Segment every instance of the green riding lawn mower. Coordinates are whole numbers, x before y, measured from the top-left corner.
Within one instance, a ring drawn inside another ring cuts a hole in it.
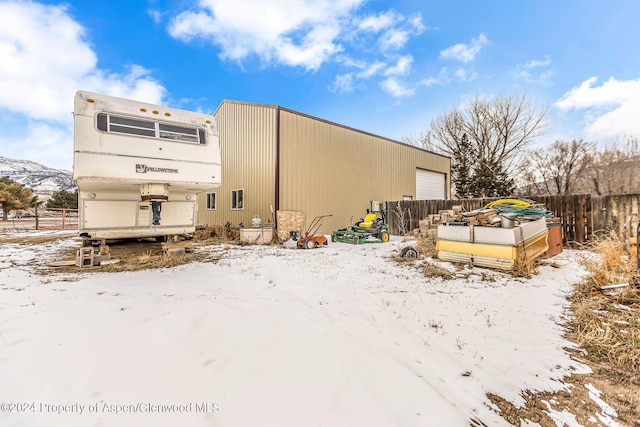
[[[388,242],[390,237],[388,230],[389,228],[385,216],[384,208],[381,212],[381,218],[374,213],[370,213],[367,209],[367,214],[364,218],[357,222],[352,226],[334,231],[331,236],[333,243],[337,241],[356,244]]]

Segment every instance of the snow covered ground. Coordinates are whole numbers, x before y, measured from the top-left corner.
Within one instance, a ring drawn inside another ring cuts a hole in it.
[[[588,368],[571,360],[564,348],[571,347],[558,323],[566,312],[566,296],[572,284],[585,273],[576,261],[576,252],[564,251],[530,280],[480,268],[455,269],[450,263],[441,263],[456,272],[455,280],[425,277],[419,268],[398,264],[389,257],[402,245],[395,237],[387,244],[353,245],[338,242],[317,250],[299,250],[287,247],[214,245],[202,249],[219,255],[219,261],[152,270],[118,273],[37,274],[38,265],[56,258],[63,249],[79,245],[76,240],[70,238],[36,245],[1,244],[0,254],[0,426],[275,426],[280,427],[429,426],[508,425],[485,394],[491,392],[519,405],[522,391],[555,390],[566,387],[560,380],[571,372],[588,372]],[[549,412],[559,422],[576,425],[571,414]]]

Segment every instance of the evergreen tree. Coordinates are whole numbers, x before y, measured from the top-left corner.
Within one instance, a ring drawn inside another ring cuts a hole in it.
[[[473,171],[472,169],[475,162],[474,155],[474,151],[467,134],[464,134],[459,145],[458,150],[452,153],[452,165],[451,167],[453,184],[456,197],[461,198],[471,198],[473,182]]]
[[[53,194],[51,198],[47,201],[46,206],[47,209],[52,209],[56,208],[61,209],[77,209],[78,205],[78,195],[77,191],[71,192],[64,190],[59,190]]]
[[[470,187],[471,197],[503,197],[511,195],[515,189],[514,179],[510,177],[508,173],[500,163],[482,162],[476,165],[473,174]]]
[[[3,214],[3,220],[7,220],[8,214],[12,209],[25,209],[30,206],[32,198],[32,191],[21,184],[11,179],[7,176],[0,177],[0,205],[2,206]]]

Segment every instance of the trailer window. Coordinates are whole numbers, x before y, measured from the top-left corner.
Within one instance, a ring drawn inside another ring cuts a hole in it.
[[[159,123],[159,138],[184,142],[200,143],[198,129],[192,128],[180,127],[178,126]]]
[[[146,121],[133,119],[114,116],[109,116],[109,126],[108,131],[115,133],[131,134],[151,137],[155,137],[155,123]]]
[[[121,134],[141,136],[173,141],[201,144],[207,144],[205,129],[200,128],[195,128],[187,127],[147,120],[127,117],[122,117],[104,113],[97,114],[97,128],[102,131]]]
[[[244,190],[242,189],[238,189],[236,190],[232,190],[231,193],[231,209],[234,210],[243,210],[244,208]]]
[[[216,193],[214,192],[212,193],[206,193],[206,210],[216,210]]]

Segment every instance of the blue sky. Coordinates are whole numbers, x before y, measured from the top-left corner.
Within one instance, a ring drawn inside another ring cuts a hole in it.
[[[36,161],[55,168],[72,169],[72,123],[73,97],[76,90],[88,90],[186,109],[212,113],[223,99],[275,104],[398,140],[426,132],[432,119],[462,105],[468,98],[526,93],[539,109],[548,108],[549,132],[534,144],[543,148],[557,139],[583,138],[601,144],[640,135],[640,4],[637,0],[598,1],[514,0],[457,1],[403,0],[392,2],[373,0],[186,0],[40,1],[0,1],[0,156]]]

